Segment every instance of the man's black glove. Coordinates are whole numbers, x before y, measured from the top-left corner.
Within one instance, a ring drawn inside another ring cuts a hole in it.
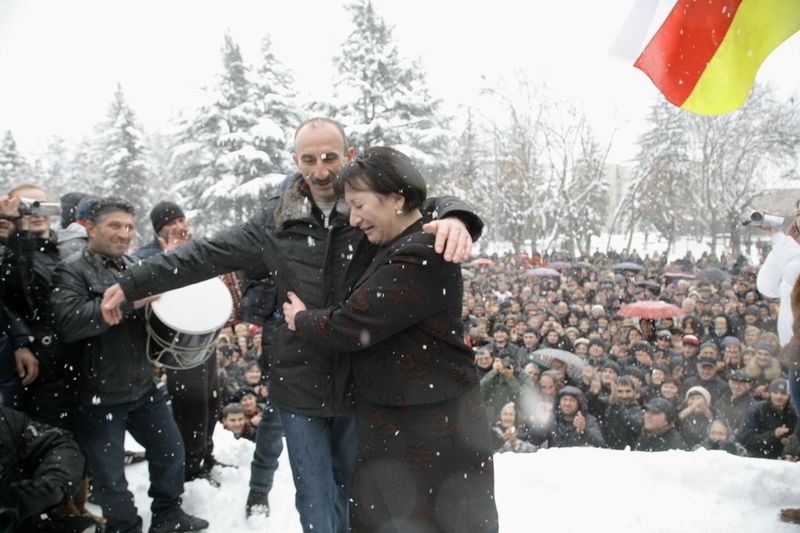
[[[26,518],[29,516],[40,513],[60,503],[63,499],[64,495],[61,489],[55,486],[49,481],[45,479],[25,479],[15,483],[12,483],[10,487],[12,491],[17,497],[20,504],[20,514],[21,518]]]

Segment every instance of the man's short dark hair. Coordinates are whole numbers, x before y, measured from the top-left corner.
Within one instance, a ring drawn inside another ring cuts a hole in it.
[[[226,418],[229,414],[245,414],[243,406],[239,403],[232,402],[229,403],[222,409],[221,416],[222,419]]]
[[[85,219],[93,224],[98,224],[103,217],[108,214],[114,212],[124,212],[133,216],[135,213],[134,207],[130,203],[118,198],[99,198],[87,209]]]

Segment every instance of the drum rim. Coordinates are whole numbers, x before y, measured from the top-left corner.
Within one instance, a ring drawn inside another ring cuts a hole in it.
[[[188,287],[206,286],[208,290],[217,292],[224,301],[214,305],[214,312],[220,312],[220,320],[214,324],[202,329],[187,329],[182,323],[180,328],[170,322],[170,318],[165,318],[159,311],[159,307],[167,304],[159,303],[162,299],[158,299],[148,305],[153,314],[164,326],[187,335],[203,335],[217,331],[223,327],[225,323],[229,321],[233,311],[233,300],[228,289],[220,278],[214,277],[203,281],[166,292],[161,295],[161,298],[165,297],[170,298],[169,294],[178,291],[184,290]],[[223,306],[227,310],[222,320],[223,315],[218,306]]]

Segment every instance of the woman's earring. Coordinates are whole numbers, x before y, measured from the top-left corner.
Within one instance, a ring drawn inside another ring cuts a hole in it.
[[[403,211],[401,209],[397,209],[399,210],[396,210],[396,215],[398,215],[398,216],[402,215]]]

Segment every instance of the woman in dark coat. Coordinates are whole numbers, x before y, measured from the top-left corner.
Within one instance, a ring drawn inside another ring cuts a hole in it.
[[[418,208],[426,196],[426,184],[407,156],[390,148],[370,148],[342,170],[337,186],[351,210],[349,223],[362,229],[372,243],[383,246],[346,301],[337,307],[309,311],[292,292],[283,308],[288,327],[309,341],[353,353],[359,450],[351,497],[351,531],[433,532],[438,531],[497,531],[491,439],[471,352],[463,342],[463,327],[460,318],[463,285],[459,265],[448,263],[433,249],[433,236],[422,232],[423,219]]]

